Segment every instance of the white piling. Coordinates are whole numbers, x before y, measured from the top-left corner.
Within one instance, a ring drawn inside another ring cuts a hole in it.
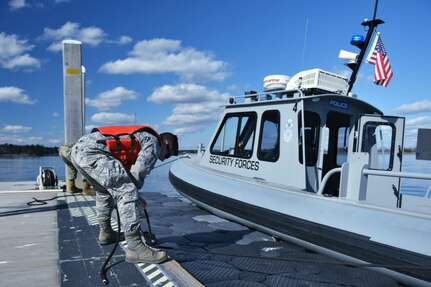
[[[85,127],[85,69],[82,65],[82,57],[81,42],[74,40],[66,40],[62,42],[63,56],[63,74],[64,96],[64,138],[65,144],[75,143],[78,139],[84,135]]]

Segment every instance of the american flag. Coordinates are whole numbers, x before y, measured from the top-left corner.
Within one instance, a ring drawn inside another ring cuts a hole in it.
[[[371,64],[375,64],[374,83],[386,87],[387,87],[393,76],[391,66],[385,49],[379,33],[377,33],[375,40],[373,44],[373,48],[371,49],[366,61]]]

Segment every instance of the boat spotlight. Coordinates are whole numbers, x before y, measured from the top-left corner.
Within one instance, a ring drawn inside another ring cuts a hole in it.
[[[348,60],[348,62],[344,65],[346,65],[353,70],[355,69],[355,68],[358,64],[358,57],[359,55],[355,53],[343,50],[340,50],[339,56],[337,56],[341,59]],[[350,44],[362,50],[365,44],[365,40],[364,36],[360,35],[353,35],[351,39]]]
[[[249,98],[251,102],[252,100],[253,102],[258,100],[258,93],[255,91],[246,91],[245,94],[245,98]]]
[[[351,52],[343,50],[340,50],[340,52],[338,58],[346,60],[348,60],[348,62],[344,65],[346,65],[353,70],[357,64],[357,62],[358,54]]]

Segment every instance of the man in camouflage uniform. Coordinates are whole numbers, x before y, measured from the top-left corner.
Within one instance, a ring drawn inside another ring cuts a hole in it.
[[[91,189],[88,182],[84,179],[83,180],[83,190],[79,189],[76,185],[77,171],[75,167],[73,165],[70,158],[71,150],[74,144],[63,144],[59,149],[59,155],[60,157],[67,166],[66,187],[67,192],[72,193],[76,193],[81,192],[85,195],[92,195],[92,196],[96,195],[94,190]]]
[[[141,148],[135,163],[131,167],[129,171],[125,169],[124,165],[114,157],[112,152],[106,145],[106,140],[113,137],[104,135],[100,131],[96,131],[84,136],[73,146],[71,154],[72,163],[91,184],[96,191],[96,205],[97,215],[100,227],[99,241],[110,242],[115,241],[115,234],[110,225],[111,214],[116,203],[118,207],[122,227],[128,246],[126,250],[126,262],[133,263],[159,263],[165,261],[167,257],[166,252],[150,248],[142,240],[140,234],[140,223],[142,218],[141,205],[146,203],[138,197],[138,191],[143,186],[145,177],[151,172],[158,158],[162,161],[166,159],[171,155],[178,155],[178,140],[176,136],[170,133],[163,133],[158,136],[145,131],[133,133]]]

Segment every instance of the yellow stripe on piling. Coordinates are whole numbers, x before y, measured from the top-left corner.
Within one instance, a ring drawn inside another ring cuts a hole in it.
[[[81,71],[80,69],[67,68],[66,71],[67,74],[71,74],[78,75],[82,72]]]

